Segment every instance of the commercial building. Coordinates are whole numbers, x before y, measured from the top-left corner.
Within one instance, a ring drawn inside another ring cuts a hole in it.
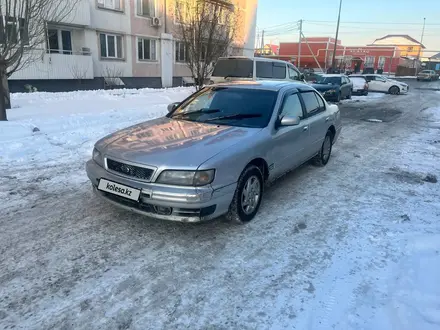
[[[344,46],[339,39],[336,44],[336,50],[335,59],[337,68],[349,70],[356,72],[362,71],[366,69],[377,71],[378,70],[383,70],[383,72],[395,72],[397,67],[400,63],[401,53],[399,47],[395,46],[381,46],[377,45],[367,46]],[[279,55],[278,58],[293,62],[301,67],[318,68],[325,70],[332,66],[332,61],[335,45],[335,39],[330,37],[314,37],[301,40],[301,53],[300,60],[298,62],[299,47],[299,42],[286,42],[280,43]]]
[[[74,12],[63,20],[62,24],[47,23],[47,43],[30,54],[35,60],[29,65],[13,74],[8,80],[11,91],[23,91],[26,84],[34,86],[39,90],[53,91],[103,88],[107,85],[118,85],[132,88],[149,87],[168,87],[181,85],[191,75],[186,63],[186,53],[183,45],[175,37],[178,23],[175,19],[175,1],[195,1],[193,0],[82,0],[76,7]],[[234,55],[253,56],[255,40],[257,0],[210,0],[214,2],[229,2],[234,6],[234,10],[241,10],[241,28],[234,43]]]

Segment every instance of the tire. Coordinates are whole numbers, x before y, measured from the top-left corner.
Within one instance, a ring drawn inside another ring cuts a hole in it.
[[[329,161],[331,155],[333,140],[333,135],[331,131],[327,131],[327,133],[324,140],[320,150],[318,154],[312,159],[313,164],[316,166],[326,166]]]
[[[235,193],[230,206],[226,218],[231,222],[239,224],[244,224],[250,222],[256,215],[260,207],[263,195],[263,188],[264,182],[262,173],[258,167],[251,164],[250,166],[246,167],[240,176]],[[247,201],[248,205],[245,205],[244,200],[246,198],[244,193],[245,189],[253,189],[247,192],[252,194]],[[249,202],[253,200],[253,203]]]
[[[389,92],[389,94],[395,95],[399,95],[400,94],[400,90],[399,87],[395,86],[391,86],[393,87],[390,87]]]
[[[367,91],[366,91],[364,92],[364,96],[366,96],[370,93]]]
[[[420,81],[419,77],[418,79],[417,77],[417,81]]]

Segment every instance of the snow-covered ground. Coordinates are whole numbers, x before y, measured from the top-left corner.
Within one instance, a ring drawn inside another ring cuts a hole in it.
[[[182,329],[366,329],[430,330],[440,328],[440,188],[433,178],[440,175],[440,93],[393,96],[373,93],[341,103],[347,114],[358,99],[365,106],[401,109],[402,115],[393,122],[364,122],[346,119],[343,133],[335,148],[331,162],[324,168],[304,166],[274,185],[267,193],[260,214],[249,225],[237,227],[219,222],[198,226],[149,221],[102,203],[91,194],[84,166],[97,139],[117,129],[165,114],[167,104],[184,98],[192,91],[186,87],[166,90],[143,90],[16,94],[12,96],[13,108],[8,112],[9,122],[0,122],[0,241],[0,328],[52,329]]]

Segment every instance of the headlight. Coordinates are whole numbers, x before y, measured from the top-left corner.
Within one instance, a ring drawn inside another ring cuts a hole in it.
[[[103,158],[101,152],[100,152],[95,148],[93,149],[92,158],[98,165],[103,166]]]
[[[156,182],[164,184],[184,186],[203,186],[209,184],[214,180],[215,170],[194,171],[176,170],[164,170],[160,175]]]
[[[336,91],[336,90],[329,90],[324,93],[332,94],[337,92]]]

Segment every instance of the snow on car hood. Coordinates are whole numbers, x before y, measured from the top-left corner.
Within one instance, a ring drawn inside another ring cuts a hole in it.
[[[136,125],[116,132],[98,141],[96,147],[106,155],[125,160],[155,166],[168,165],[174,167],[196,167],[220,152],[237,143],[245,140],[260,131],[260,128],[235,127],[170,119],[164,117]]]

